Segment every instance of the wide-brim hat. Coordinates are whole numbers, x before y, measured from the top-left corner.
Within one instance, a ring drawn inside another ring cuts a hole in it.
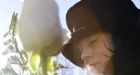
[[[121,22],[119,23],[126,21],[124,22],[135,20],[137,19],[139,14],[138,15],[139,11],[136,7],[131,0],[81,0],[81,1],[77,3],[69,9],[66,15],[67,25],[67,26],[71,33],[72,38],[71,38],[67,44],[65,44],[62,50],[63,55],[73,63],[78,66],[82,67],[84,64],[82,60],[81,59],[81,53],[76,46],[77,46],[78,42],[84,38],[89,36],[95,33],[102,31],[102,30],[97,31],[100,28],[105,28],[107,30],[111,30],[115,27],[116,23]],[[89,14],[84,11],[88,11],[90,14],[92,13],[93,15],[87,15]],[[81,19],[81,18],[85,18],[86,19]],[[97,29],[95,28],[99,28]]]

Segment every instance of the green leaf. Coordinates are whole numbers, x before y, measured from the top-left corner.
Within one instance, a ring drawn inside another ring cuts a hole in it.
[[[37,71],[39,67],[40,61],[40,57],[38,52],[33,52],[33,53],[30,59],[30,64],[33,71]]]

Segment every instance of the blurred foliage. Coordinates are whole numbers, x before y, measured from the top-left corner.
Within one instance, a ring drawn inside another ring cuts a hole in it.
[[[19,75],[17,73],[12,66],[13,65],[19,65],[19,61],[20,59],[18,55],[18,51],[19,52],[17,48],[17,43],[15,37],[15,28],[17,20],[17,16],[18,14],[14,12],[13,13],[11,21],[9,28],[9,31],[5,33],[3,37],[6,39],[3,43],[3,45],[7,48],[2,52],[2,56],[3,55],[7,56],[8,61],[7,59],[7,64],[2,70],[1,68],[0,75]]]
[[[30,60],[31,69],[33,72],[38,70],[40,62],[40,57],[38,52],[33,52],[31,56],[29,62]]]
[[[14,12],[13,13],[11,21],[9,28],[9,30],[13,30],[12,31],[13,36],[15,36],[15,31],[17,22],[17,18],[18,14]]]
[[[31,55],[27,55],[29,54],[23,50],[21,50],[18,48],[18,44],[15,36],[15,32],[17,20],[18,14],[15,12],[14,11],[12,17],[11,22],[9,27],[9,31],[4,35],[4,38],[6,38],[10,36],[12,38],[10,38],[3,43],[3,44],[8,48],[4,50],[6,51],[3,51],[2,55],[7,55],[11,53],[16,53],[16,54],[9,56],[7,65],[4,69],[0,71],[0,75],[7,74],[10,72],[11,74],[9,75],[17,75],[16,71],[14,71],[14,69],[10,66],[8,65],[15,64],[16,64],[20,66],[21,70],[18,71],[21,71],[22,73],[19,73],[23,75],[24,73],[23,74],[24,71],[28,71],[31,73],[28,75],[57,75],[57,69],[58,71],[61,67],[62,69],[62,64],[61,66],[58,62],[58,57],[56,56],[44,56],[37,50],[31,53]],[[9,67],[11,68],[8,68]]]
[[[0,75],[18,75],[13,69],[11,66],[11,64],[7,63],[7,66],[3,69],[0,71]]]
[[[29,66],[31,71],[34,73],[44,75],[43,71],[45,68],[45,74],[48,75],[57,75],[57,70],[61,68],[60,64],[58,62],[58,57],[56,56],[51,57],[53,56],[43,56],[43,58],[41,54],[40,56],[40,54],[37,50],[37,52],[33,52],[29,60],[30,62],[27,63],[31,66]]]

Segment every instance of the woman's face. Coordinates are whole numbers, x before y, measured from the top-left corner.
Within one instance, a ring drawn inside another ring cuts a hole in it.
[[[90,10],[83,7],[79,8],[78,7],[73,9],[68,13],[67,17],[67,21],[68,25],[74,25],[78,27],[78,26],[80,27],[88,25],[93,27],[93,31],[92,35],[81,40],[79,41],[81,42],[74,41],[77,42],[76,45],[78,44],[78,50],[82,51],[81,52],[81,58],[84,62],[84,64],[88,65],[91,69],[92,71],[96,70],[100,72],[105,74],[106,75],[111,75],[107,73],[113,72],[112,71],[112,65],[111,60],[112,54],[110,50],[111,49],[113,49],[111,41],[111,37],[108,33],[104,33],[101,27],[100,28],[100,23],[98,23],[98,21],[94,15]],[[82,33],[81,35],[83,35]]]
[[[111,61],[112,51],[111,53],[110,49],[113,49],[111,41],[111,38],[108,34],[104,33],[97,33],[99,34],[95,34],[84,39],[79,43],[78,47],[81,52],[81,58],[84,62],[84,64],[89,66],[91,70],[92,71],[97,70],[99,72],[104,73],[108,75],[109,72],[112,71],[112,65]]]

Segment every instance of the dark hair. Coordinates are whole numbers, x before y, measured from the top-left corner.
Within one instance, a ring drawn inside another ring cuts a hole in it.
[[[85,26],[85,29],[78,30],[82,27],[82,25],[78,26],[73,25],[70,23],[69,22],[69,18],[71,18],[70,14],[73,14],[70,12],[75,11],[73,10],[77,8],[81,9],[85,9],[88,11],[92,12],[95,16],[97,20],[103,31],[108,33],[111,34],[113,45],[115,50],[113,50],[113,58],[112,56],[114,71],[114,75],[136,75],[140,74],[139,67],[140,69],[140,56],[139,52],[140,48],[139,46],[140,40],[140,24],[139,15],[139,11],[135,6],[130,0],[82,0],[71,8],[70,9],[67,14],[67,21],[69,30],[72,32],[72,37],[69,44],[76,41],[76,43],[79,39],[79,41],[84,38],[87,37],[92,34],[94,26]],[[75,28],[79,31],[74,32],[73,33],[73,28]],[[63,49],[66,50],[67,48]],[[76,62],[71,61],[74,63]],[[71,60],[70,58],[69,60]]]

